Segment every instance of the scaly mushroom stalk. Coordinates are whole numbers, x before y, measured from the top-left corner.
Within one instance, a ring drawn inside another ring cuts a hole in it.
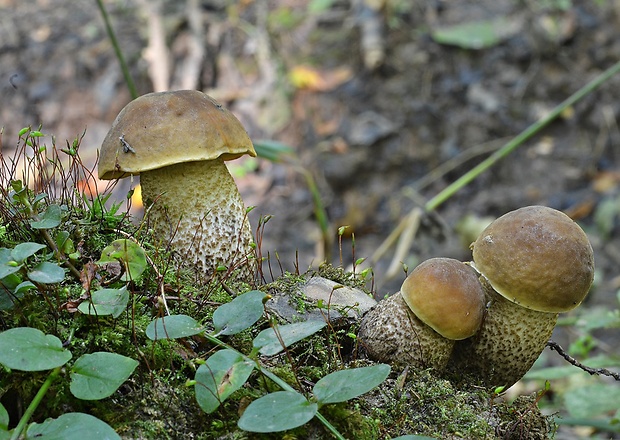
[[[208,161],[190,162],[173,165],[141,173],[142,197],[149,209],[148,221],[157,236],[168,240],[171,236],[171,244],[174,249],[180,250],[180,256],[184,261],[194,265],[204,273],[211,274],[221,265],[234,270],[238,268],[241,278],[248,280],[253,276],[254,266],[252,258],[253,250],[252,246],[253,240],[244,204],[234,181],[222,159]]]
[[[483,282],[487,304],[487,309],[479,332],[470,338],[456,342],[447,368],[460,375],[468,374],[482,381],[482,383],[490,387],[501,386],[509,387],[526,374],[545,347],[554,329],[558,317],[557,313],[542,312],[518,306],[497,293],[487,282]]]

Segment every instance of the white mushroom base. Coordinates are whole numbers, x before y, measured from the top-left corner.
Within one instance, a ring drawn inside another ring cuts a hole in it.
[[[177,251],[184,264],[193,265],[208,278],[220,267],[224,266],[228,269],[227,273],[237,270],[237,279],[250,282],[254,275],[255,264],[252,234],[245,207],[234,181],[222,159],[218,160],[181,163],[142,173],[140,177],[145,210],[148,210],[148,224],[162,241],[170,241],[173,249]]]

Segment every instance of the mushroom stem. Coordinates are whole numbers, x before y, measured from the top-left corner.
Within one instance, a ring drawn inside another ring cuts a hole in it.
[[[221,265],[233,270],[239,270],[236,279],[250,282],[254,275],[255,261],[252,257],[254,251],[252,246],[253,240],[244,204],[235,183],[222,158],[212,160],[180,163],[141,173],[142,196],[149,211],[148,220],[156,235],[164,240],[171,240],[172,248],[177,251],[186,264],[192,264],[210,277]]]
[[[482,276],[481,278],[488,306],[479,332],[470,338],[456,342],[447,369],[459,375],[468,374],[481,381],[482,386],[494,387],[503,386],[508,388],[522,378],[542,352],[553,331],[558,317],[558,313],[542,312],[523,307],[508,300],[494,290]]]
[[[381,301],[365,315],[361,322],[358,337],[361,345],[373,360],[421,369],[431,368],[438,372],[442,372],[446,367],[454,341],[443,337],[430,327],[422,322],[409,308],[400,292],[399,292]]]

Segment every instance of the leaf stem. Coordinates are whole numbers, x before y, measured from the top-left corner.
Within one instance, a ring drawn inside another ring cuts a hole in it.
[[[41,402],[44,396],[51,385],[61,373],[63,367],[56,367],[49,375],[25,411],[17,426],[14,430],[10,440],[18,440],[22,432],[26,427],[32,415]]]
[[[553,109],[549,114],[532,124],[527,128],[486,159],[459,178],[440,192],[425,204],[425,210],[429,212],[434,210],[458,191],[472,181],[482,173],[488,169],[501,159],[505,157],[555,119],[566,109],[570,107],[583,98],[594,91],[614,75],[620,71],[620,61],[618,61],[600,75],[588,83]]]

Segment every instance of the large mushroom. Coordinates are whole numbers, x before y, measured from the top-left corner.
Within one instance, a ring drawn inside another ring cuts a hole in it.
[[[548,342],[557,320],[558,313],[570,310],[578,306],[588,293],[594,277],[593,250],[584,231],[570,218],[562,212],[543,206],[528,206],[505,214],[490,224],[472,245],[475,268],[481,273],[487,298],[487,312],[480,330],[474,337],[456,343],[449,367],[460,374],[466,372],[490,387],[511,387],[529,370]]]
[[[465,339],[475,334],[481,324],[484,308],[484,293],[475,271],[465,263],[449,258],[432,258],[418,265],[405,280],[399,292],[379,302],[377,306],[365,315],[361,322],[358,338],[370,357],[378,361],[410,366],[417,368],[431,368],[441,373],[445,368],[451,354],[455,340]]]
[[[157,237],[168,240],[186,264],[194,265],[208,277],[223,266],[231,273],[237,273],[237,279],[249,281],[253,278],[255,268],[253,241],[246,210],[235,183],[224,162],[244,155],[257,156],[252,143],[242,125],[232,113],[206,94],[194,89],[146,94],[132,101],[121,110],[102,144],[98,167],[99,179],[115,179],[139,174],[144,204],[148,212],[148,219]]]

